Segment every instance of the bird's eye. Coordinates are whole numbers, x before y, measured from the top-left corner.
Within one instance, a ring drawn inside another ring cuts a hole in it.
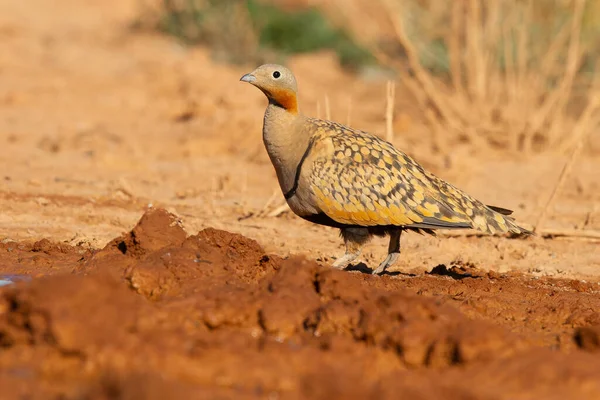
[[[273,77],[276,79],[280,77],[281,75],[282,74],[278,71],[274,71],[273,73]]]

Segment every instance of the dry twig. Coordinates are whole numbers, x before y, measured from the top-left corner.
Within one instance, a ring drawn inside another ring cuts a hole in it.
[[[270,208],[273,203],[278,197],[280,192],[279,189],[275,189],[272,194],[264,205],[256,214],[257,217],[261,217],[267,215]]]
[[[571,230],[553,229],[542,229],[539,233],[542,237],[547,238],[563,237],[567,238],[582,239],[586,239],[596,241],[600,241],[600,231],[596,230],[583,230],[575,229]]]
[[[565,229],[541,229],[537,232],[540,237],[548,239],[559,238],[578,240],[600,241],[600,231],[596,230]],[[438,236],[445,237],[451,237],[455,238],[462,237],[489,237],[493,235],[476,231],[466,230],[468,231],[445,231],[437,234]],[[529,236],[520,236],[519,239],[527,239]]]
[[[284,203],[272,211],[266,216],[271,217],[277,217],[290,210],[288,204],[286,203]]]

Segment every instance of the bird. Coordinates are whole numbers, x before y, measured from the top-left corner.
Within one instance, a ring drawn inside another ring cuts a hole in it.
[[[261,90],[268,100],[263,121],[263,142],[276,174],[279,185],[290,209],[298,216],[310,222],[339,229],[345,245],[345,253],[334,261],[332,267],[344,270],[360,257],[363,246],[374,236],[389,236],[388,255],[371,273],[381,275],[398,260],[400,253],[400,238],[403,230],[435,235],[436,229],[474,229],[491,234],[510,233],[514,235],[527,235],[533,233],[516,224],[509,209],[486,205],[426,170],[411,157],[376,135],[335,122],[306,116],[300,112],[298,104],[298,86],[294,74],[283,65],[265,64],[241,77],[240,81],[248,83]]]

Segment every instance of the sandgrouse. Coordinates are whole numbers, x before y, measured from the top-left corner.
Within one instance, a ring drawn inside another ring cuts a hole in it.
[[[264,117],[263,140],[285,198],[292,211],[305,220],[340,229],[346,248],[346,253],[335,261],[334,267],[344,269],[360,255],[361,249],[372,235],[390,236],[388,255],[372,273],[381,274],[398,259],[400,252],[400,237],[403,229],[434,234],[434,228],[471,228],[490,233],[528,234],[527,230],[519,226],[509,217],[510,210],[484,204],[427,171],[410,157],[389,143],[369,133],[351,128],[335,122],[307,117],[299,113],[297,98],[297,82],[291,71],[280,65],[266,64],[243,76],[240,80],[254,85],[266,95],[268,103]]]

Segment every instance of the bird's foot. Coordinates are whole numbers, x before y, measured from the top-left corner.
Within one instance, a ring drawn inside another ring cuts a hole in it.
[[[388,254],[386,258],[382,261],[378,267],[374,270],[372,272],[373,275],[379,275],[383,273],[387,268],[388,267],[392,265],[396,262],[400,255],[400,253],[398,252],[393,252]]]
[[[347,252],[341,257],[336,260],[332,265],[332,267],[338,269],[343,270],[347,268],[350,263],[358,258],[360,254],[360,251],[356,252],[347,253],[349,252]]]

